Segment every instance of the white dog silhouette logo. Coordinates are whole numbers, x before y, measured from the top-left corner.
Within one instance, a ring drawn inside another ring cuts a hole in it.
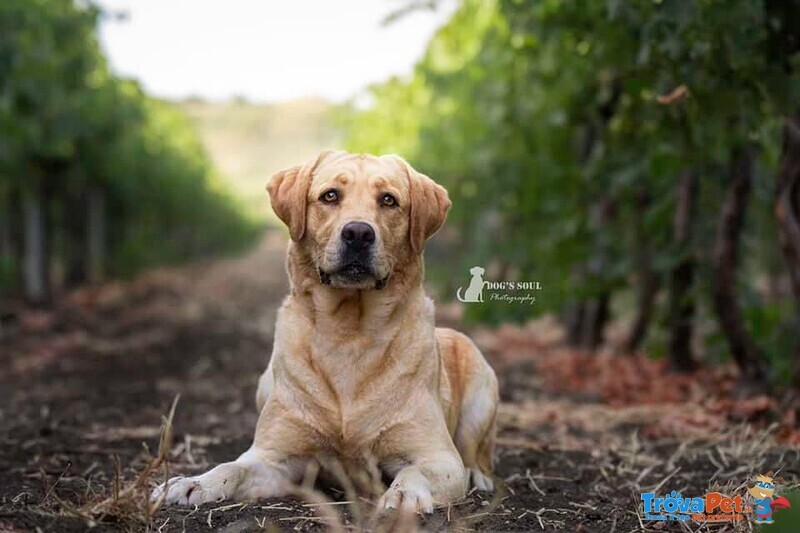
[[[469,270],[472,277],[463,297],[461,295],[462,287],[459,287],[456,295],[459,301],[469,303],[484,302],[483,293],[484,283],[483,276],[486,270],[478,265]]]

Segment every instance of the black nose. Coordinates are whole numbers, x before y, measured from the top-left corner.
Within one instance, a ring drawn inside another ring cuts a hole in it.
[[[375,239],[375,232],[370,224],[363,222],[349,222],[342,228],[341,235],[342,240],[349,246],[359,249],[363,249],[368,247],[374,243]]]

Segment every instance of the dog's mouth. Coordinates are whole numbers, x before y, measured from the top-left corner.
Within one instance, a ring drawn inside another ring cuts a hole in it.
[[[359,261],[352,261],[333,271],[327,272],[320,268],[318,270],[320,282],[324,285],[340,288],[359,289],[370,289],[381,290],[387,285],[389,275],[379,278],[371,267]]]

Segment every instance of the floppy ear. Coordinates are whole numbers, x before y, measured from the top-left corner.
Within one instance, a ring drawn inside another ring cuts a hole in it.
[[[451,206],[451,202],[446,190],[427,176],[414,170],[406,161],[398,157],[398,159],[405,171],[408,179],[410,195],[409,236],[410,243],[413,251],[418,254],[422,252],[425,241],[431,237],[443,224]]]
[[[291,240],[300,241],[305,233],[307,205],[307,196],[313,173],[324,158],[331,152],[327,151],[321,153],[314,159],[303,165],[294,166],[278,172],[271,177],[267,186],[273,210],[280,220],[284,222],[289,229]]]

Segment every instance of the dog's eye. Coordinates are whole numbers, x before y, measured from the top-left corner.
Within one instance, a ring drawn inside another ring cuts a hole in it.
[[[337,202],[339,198],[339,194],[334,188],[323,193],[319,198],[321,202],[328,203],[333,203]]]
[[[387,207],[394,207],[398,205],[396,199],[392,194],[386,193],[381,196],[380,201],[381,205]]]

